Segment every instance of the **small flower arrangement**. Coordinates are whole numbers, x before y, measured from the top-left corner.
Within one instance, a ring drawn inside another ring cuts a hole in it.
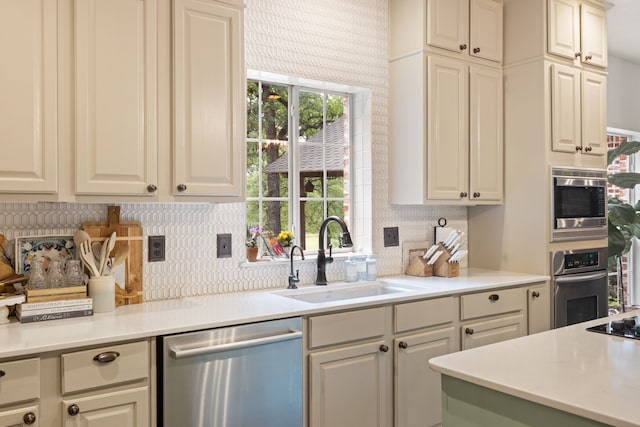
[[[292,244],[295,237],[293,233],[290,231],[287,230],[280,232],[277,237],[278,244],[279,242],[282,247],[288,247]]]
[[[258,245],[258,239],[262,234],[264,230],[262,226],[255,226],[257,227],[253,227],[249,228],[249,238],[245,241],[246,247],[250,248],[257,247]]]

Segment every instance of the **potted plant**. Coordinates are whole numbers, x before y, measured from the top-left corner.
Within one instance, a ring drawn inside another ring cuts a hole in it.
[[[245,244],[247,248],[247,258],[249,262],[256,262],[259,248],[259,244],[258,240],[263,232],[263,227],[259,226],[254,227],[248,229],[249,234]]]
[[[634,237],[640,238],[640,201],[634,206],[616,197],[608,198],[608,258],[609,269],[616,269],[618,286],[622,286],[622,256],[629,252]],[[640,173],[629,172],[610,174],[607,181],[612,185],[630,190],[640,183]],[[619,146],[608,152],[608,166],[621,155],[632,155],[640,150],[640,141],[623,141]],[[621,301],[623,309],[625,304]]]

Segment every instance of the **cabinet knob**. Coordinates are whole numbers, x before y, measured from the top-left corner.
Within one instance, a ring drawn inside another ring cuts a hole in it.
[[[461,192],[460,195],[461,198],[464,198],[468,196],[468,193],[466,192]]]
[[[532,294],[532,298],[536,298],[540,297],[540,293],[537,291],[533,291]]]
[[[0,378],[6,375],[5,371],[1,370],[0,371]]]
[[[586,152],[590,152],[592,151],[592,147],[590,146],[588,146],[584,148],[585,153]]]
[[[577,52],[574,54],[574,58],[576,58],[576,59],[582,56],[582,52]]]
[[[398,348],[404,349],[408,348],[408,344],[405,342],[404,341],[400,341],[398,345],[400,347]]]
[[[182,192],[186,191],[187,187],[185,184],[180,184],[177,186],[177,190],[180,192]]]
[[[492,294],[488,297],[490,301],[498,301],[499,299],[499,295],[497,294]]]
[[[480,52],[480,48],[478,47],[474,48],[473,49],[473,53],[478,53]]]
[[[382,344],[379,348],[379,350],[382,352],[387,352],[389,351],[389,347],[388,346],[383,344],[383,346]]]
[[[72,416],[77,416],[80,412],[78,405],[74,404],[73,404],[69,406],[67,410],[68,414]]]
[[[460,44],[459,47],[461,51],[465,50],[467,49],[467,45],[465,44]]]
[[[588,61],[592,59],[592,55],[586,55],[584,59],[586,60],[584,61]]]
[[[156,192],[157,190],[157,186],[153,184],[149,184],[147,187],[147,191],[150,193]]]
[[[583,147],[581,146],[577,146],[575,147],[576,151],[582,151],[583,149]]]
[[[472,328],[466,328],[465,330],[465,334],[469,335],[473,335],[474,331]]]
[[[27,412],[23,417],[23,421],[25,425],[31,425],[35,423],[36,421],[36,415],[32,412]]]
[[[95,356],[94,356],[93,360],[99,362],[97,363],[106,364],[115,361],[120,355],[120,353],[115,351],[106,351],[108,352],[103,352]]]
[[[476,198],[480,197],[480,193],[478,192],[474,192],[473,195],[474,198]]]

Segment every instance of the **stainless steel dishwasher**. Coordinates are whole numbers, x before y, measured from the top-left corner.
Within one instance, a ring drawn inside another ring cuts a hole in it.
[[[158,381],[158,420],[160,426],[169,427],[302,427],[302,323],[300,317],[265,322],[165,336],[159,338],[158,353],[159,376]]]

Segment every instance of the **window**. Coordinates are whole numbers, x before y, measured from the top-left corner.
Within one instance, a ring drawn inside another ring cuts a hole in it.
[[[351,96],[347,93],[341,93],[256,80],[248,80],[247,88],[247,227],[261,225],[270,235],[277,236],[281,231],[290,230],[295,234],[295,243],[307,250],[317,250],[319,246],[318,234],[321,223],[327,216],[334,215],[343,219],[349,227],[352,222],[351,208],[351,137],[350,114]],[[338,248],[338,228],[334,224],[327,230],[332,246]]]

